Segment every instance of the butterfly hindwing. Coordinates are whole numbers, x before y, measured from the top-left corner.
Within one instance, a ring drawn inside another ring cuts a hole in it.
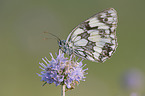
[[[117,44],[116,30],[117,24],[117,12],[112,8],[110,8],[98,13],[80,24],[70,33],[66,41],[66,42],[68,45],[73,51],[73,53],[79,57],[89,60],[97,62],[104,62],[106,59],[111,57],[111,56],[114,52],[116,50]]]

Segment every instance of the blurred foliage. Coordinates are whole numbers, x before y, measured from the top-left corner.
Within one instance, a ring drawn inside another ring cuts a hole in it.
[[[93,96],[129,96],[129,94],[136,94],[126,90],[122,86],[122,82],[123,75],[127,70],[134,69],[139,70],[142,75],[141,76],[145,75],[144,55],[145,43],[144,44],[145,38],[144,26],[145,24],[145,15],[144,8],[145,0],[70,0],[37,0],[0,0],[0,41],[1,47],[0,54],[0,65],[1,63],[0,72],[0,96],[45,96],[60,96],[61,87],[55,87],[55,85],[48,85],[43,87],[40,85],[44,84],[39,80],[42,79],[35,74],[41,71],[38,67],[42,57],[50,57],[48,52],[52,52],[53,54],[58,51],[58,45],[56,41],[52,36],[48,34],[47,35],[41,34],[45,31],[48,31],[56,35],[62,39],[66,39],[71,30],[81,22],[85,20],[89,17],[104,9],[111,7],[117,9],[119,22],[118,23],[117,33],[118,41],[119,45],[115,54],[108,60],[102,64],[89,61],[85,60],[88,68],[89,68],[87,77],[85,82],[81,82],[79,86],[74,89],[74,90],[67,92],[66,96],[87,96],[91,94]],[[143,96],[145,94],[144,87],[141,88],[140,91],[136,91],[139,96]],[[46,36],[47,40],[43,40]],[[144,86],[144,82],[142,85]]]

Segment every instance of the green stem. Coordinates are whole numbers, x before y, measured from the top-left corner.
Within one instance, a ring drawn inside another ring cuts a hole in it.
[[[61,96],[65,96],[65,87],[67,86],[63,85],[61,87]]]

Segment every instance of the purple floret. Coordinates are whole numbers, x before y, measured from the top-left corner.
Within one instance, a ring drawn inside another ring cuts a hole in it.
[[[51,57],[51,61],[49,61],[46,57],[41,59],[45,62],[43,63],[38,63],[42,66],[39,67],[43,70],[40,74],[36,73],[39,74],[37,75],[41,77],[41,81],[45,81],[43,82],[51,84],[52,83],[56,84],[56,86],[60,85],[64,85],[64,84],[66,85],[68,89],[73,87],[77,81],[78,84],[80,81],[84,81],[85,77],[84,75],[88,74],[85,71],[89,69],[84,69],[83,71],[83,67],[86,65],[83,66],[82,61],[82,59],[79,63],[77,59],[77,61],[73,61],[73,58],[75,57],[70,56],[70,59],[69,59],[65,57],[64,58],[64,53],[61,53],[60,50],[58,56],[56,53],[56,60],[50,52],[50,54],[52,58]]]

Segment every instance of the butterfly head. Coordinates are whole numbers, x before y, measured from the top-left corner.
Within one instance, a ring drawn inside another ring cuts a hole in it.
[[[72,50],[66,42],[66,40],[60,40],[58,41],[59,47],[60,50],[61,48],[62,52],[63,52],[69,55],[72,55]]]

